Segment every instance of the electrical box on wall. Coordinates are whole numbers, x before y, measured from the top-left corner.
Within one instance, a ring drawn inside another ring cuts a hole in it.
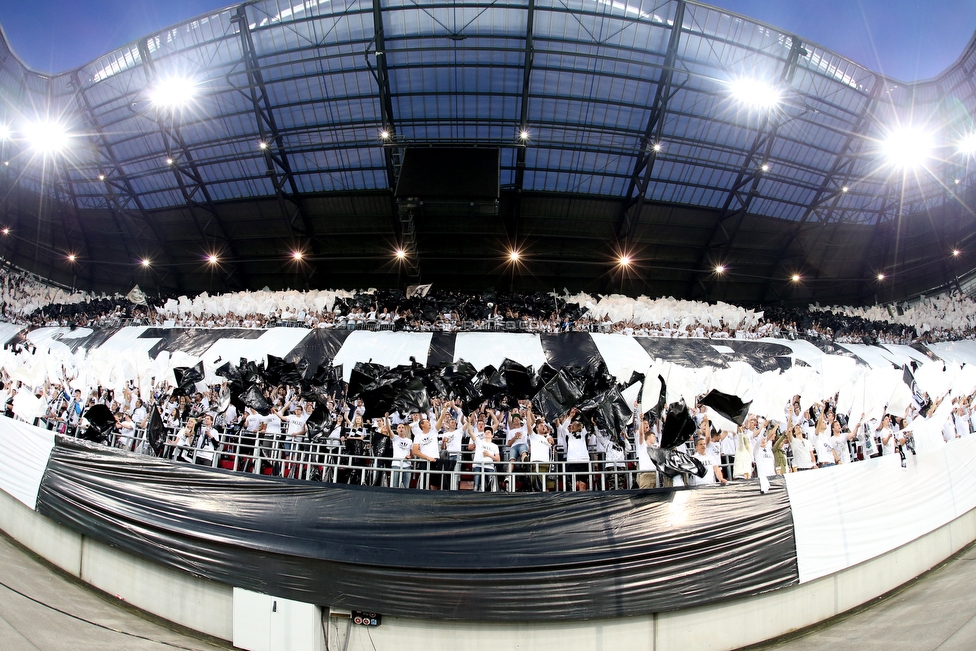
[[[323,651],[325,647],[321,608],[314,605],[267,595],[234,587],[233,596],[233,643],[235,647],[249,651]]]
[[[351,618],[354,624],[365,626],[378,626],[381,624],[382,616],[377,613],[361,611],[351,611]]]

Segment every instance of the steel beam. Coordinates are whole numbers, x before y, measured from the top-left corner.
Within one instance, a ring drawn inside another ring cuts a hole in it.
[[[743,166],[740,170],[715,221],[711,235],[701,251],[696,267],[699,271],[690,278],[687,293],[690,298],[706,298],[714,285],[714,281],[707,284],[701,279],[710,254],[720,249],[724,258],[731,249],[740,226],[758,192],[758,187],[763,175],[762,166],[768,161],[781,121],[781,113],[772,118],[767,111],[762,119]],[[800,57],[808,54],[797,37],[793,36],[789,55],[784,63],[779,80],[780,85],[790,85]],[[702,292],[696,292],[696,287],[700,287]]]
[[[228,236],[222,219],[216,207],[189,148],[182,136],[174,114],[170,112],[151,117],[158,127],[169,163],[185,204],[204,242],[204,247],[214,251],[219,251],[225,247],[230,253],[233,260],[241,258],[232,239]],[[138,45],[148,84],[154,83],[158,77],[153,59],[144,38]],[[248,288],[247,276],[241,266],[229,261],[226,265],[229,269],[227,280],[229,286],[232,282],[233,274],[237,273],[241,288]]]
[[[678,0],[666,52],[664,65],[659,78],[647,124],[639,141],[638,153],[625,197],[616,226],[616,235],[623,251],[630,253],[654,165],[660,152],[664,118],[669,100],[673,97],[672,85],[685,12],[685,0]]]

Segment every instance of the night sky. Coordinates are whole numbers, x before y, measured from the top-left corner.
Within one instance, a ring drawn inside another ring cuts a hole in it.
[[[879,70],[903,81],[932,78],[957,59],[976,30],[976,0],[712,0],[713,4],[786,30],[843,55],[873,70]],[[228,5],[220,0],[169,0],[150,2],[139,0],[0,0],[0,22],[14,51],[33,69],[46,72],[58,72],[82,65],[118,47],[163,28]]]

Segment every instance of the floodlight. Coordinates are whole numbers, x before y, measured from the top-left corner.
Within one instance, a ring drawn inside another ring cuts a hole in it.
[[[877,275],[877,279],[878,281],[882,281],[885,279],[885,275],[882,273],[878,273]]]
[[[717,265],[714,269],[715,273],[720,274],[724,273],[725,269],[724,265]]]
[[[781,101],[781,94],[779,89],[764,81],[752,78],[738,78],[729,84],[730,93],[735,100],[742,104],[755,109],[764,110],[775,108]]]
[[[958,149],[960,153],[968,155],[976,154],[976,131],[967,135],[961,139],[958,145]]]
[[[654,152],[658,152],[662,151],[663,147],[660,143],[657,143],[653,144],[652,149]]]
[[[520,259],[520,255],[518,251],[513,249],[510,253],[509,257],[512,262],[516,262]]]
[[[258,146],[260,150],[266,150],[268,147],[267,143],[265,142],[259,142]]]
[[[954,257],[958,257],[961,253],[960,250],[956,249],[953,249],[952,254]]]
[[[297,250],[292,252],[292,258],[297,261],[301,260],[303,256],[302,252]]]
[[[151,263],[151,261],[147,258],[141,260],[141,265],[144,267],[149,267]]]
[[[67,257],[67,259],[71,262],[75,262],[76,260],[76,255],[74,254],[69,254]]]
[[[841,191],[841,192],[846,193],[849,191],[849,187],[847,186],[842,186]]]
[[[529,139],[530,135],[528,131],[524,129],[522,129],[519,133],[519,139],[524,141]]]
[[[166,158],[165,161],[167,165],[171,165],[174,163],[174,159],[170,158]]]
[[[380,137],[384,140],[388,140],[390,137],[390,132],[386,130],[382,130],[380,133]]]
[[[402,249],[397,249],[395,252],[396,257],[401,260],[405,258],[406,256],[406,252]]]
[[[65,126],[54,120],[39,120],[25,124],[22,133],[32,149],[41,155],[55,155],[68,145],[70,137]]]
[[[801,278],[799,274],[793,274],[791,278],[793,282],[799,282]]]
[[[902,168],[909,169],[922,165],[931,155],[934,145],[932,134],[923,131],[917,128],[906,126],[892,130],[881,144],[881,151],[892,165]]]
[[[196,84],[192,79],[178,76],[174,76],[157,80],[150,92],[150,100],[155,106],[166,109],[181,109],[193,101],[196,94]]]
[[[6,227],[2,229],[3,236],[4,235],[9,235],[10,231],[11,230],[7,227]]]
[[[766,172],[768,172],[770,168],[769,164],[765,163],[761,165],[761,171]]]
[[[218,256],[214,254],[210,254],[207,259],[210,264],[216,264],[219,260]]]
[[[625,255],[626,256],[621,256],[619,259],[619,264],[622,266],[627,266],[629,265],[631,261],[630,257]]]
[[[105,175],[101,175],[101,173],[98,177],[99,182],[100,181],[104,181],[105,179]]]

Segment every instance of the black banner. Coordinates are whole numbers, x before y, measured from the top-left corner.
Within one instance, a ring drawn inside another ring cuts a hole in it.
[[[309,603],[416,618],[494,621],[574,620],[626,616],[679,609],[756,594],[798,583],[791,512],[783,479],[773,479],[771,492],[762,496],[754,481],[720,488],[672,490],[524,494],[405,490],[325,484],[247,475],[142,457],[59,438],[40,488],[37,511],[84,535],[174,569],[243,588]]]

